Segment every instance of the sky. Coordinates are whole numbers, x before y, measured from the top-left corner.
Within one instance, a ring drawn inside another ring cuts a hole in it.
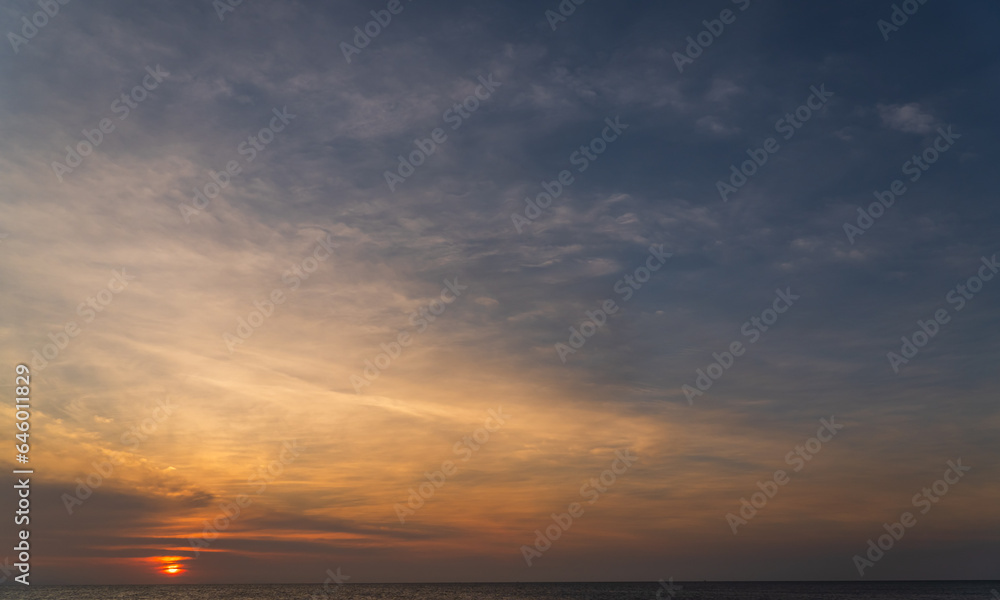
[[[893,4],[887,1],[539,2],[166,1],[157,3],[8,0],[0,12],[0,258],[0,377],[6,391],[0,428],[15,434],[15,366],[30,367],[31,583],[321,582],[333,571],[355,582],[982,579],[1000,579],[998,357],[998,268],[998,6],[985,0]],[[18,498],[8,485],[0,500],[8,549],[23,527],[11,524]],[[13,585],[15,554],[8,550],[2,578]],[[4,469],[22,468],[9,448],[0,457]]]

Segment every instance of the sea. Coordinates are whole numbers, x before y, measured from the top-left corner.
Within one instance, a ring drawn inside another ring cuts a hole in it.
[[[769,583],[675,582],[672,590],[667,584],[630,582],[624,583],[511,583],[397,584],[346,584],[325,590],[319,584],[93,586],[0,586],[0,599],[65,600],[813,600],[999,600],[1000,581],[973,582],[816,582],[802,583],[780,582]]]

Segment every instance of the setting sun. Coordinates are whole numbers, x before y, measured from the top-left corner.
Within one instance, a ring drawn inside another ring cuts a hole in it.
[[[184,574],[186,570],[182,564],[186,557],[174,556],[164,556],[147,559],[147,560],[156,564],[156,569],[164,575],[173,576]]]

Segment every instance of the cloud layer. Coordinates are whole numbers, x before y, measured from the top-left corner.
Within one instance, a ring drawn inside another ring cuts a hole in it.
[[[969,283],[998,252],[995,185],[997,41],[986,24],[998,14],[987,2],[926,5],[886,42],[876,26],[893,8],[859,1],[816,6],[793,2],[583,4],[552,29],[544,2],[472,3],[454,6],[409,1],[348,63],[342,50],[382,7],[355,2],[245,2],[219,16],[211,2],[142,4],[102,0],[67,4],[29,39],[0,57],[0,179],[0,291],[3,364],[33,364],[33,459],[46,484],[36,488],[39,583],[160,582],[156,557],[183,557],[189,582],[318,581],[338,566],[361,581],[474,580],[840,579],[858,577],[851,559],[959,456],[974,468],[866,578],[996,578],[997,510],[996,306],[1000,281]],[[736,536],[725,519],[752,494],[833,414],[845,427]],[[533,566],[526,567],[521,550],[626,448],[640,457]],[[241,493],[254,500],[197,558],[189,541]],[[449,459],[458,471],[402,524],[395,508]],[[895,369],[888,357],[942,308],[951,317],[919,352]],[[676,58],[726,8],[735,18],[681,73]],[[121,462],[70,515],[64,497],[112,457]],[[39,5],[17,0],[0,12],[5,31],[18,32]],[[736,343],[745,350],[706,388],[698,377]],[[511,416],[464,461],[492,408]],[[416,156],[420,164],[391,190],[385,177]],[[772,321],[776,290],[802,297]],[[906,188],[889,207],[872,206],[898,179]],[[280,463],[284,444],[294,441],[304,449],[292,462]],[[650,273],[650,247],[671,256]],[[820,106],[809,98],[820,87],[832,93]],[[422,156],[438,127],[446,136]],[[722,198],[719,180],[737,189]]]

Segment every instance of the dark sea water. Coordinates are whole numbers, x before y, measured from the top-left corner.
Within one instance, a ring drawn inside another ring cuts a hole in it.
[[[330,588],[326,593],[320,585],[197,585],[149,586],[0,586],[0,599],[75,600],[672,600],[666,589],[655,583],[543,583],[525,584],[504,583],[500,584],[353,584]],[[674,600],[998,600],[993,590],[1000,589],[1000,582],[879,582],[773,583],[677,583],[684,588],[675,593]]]

